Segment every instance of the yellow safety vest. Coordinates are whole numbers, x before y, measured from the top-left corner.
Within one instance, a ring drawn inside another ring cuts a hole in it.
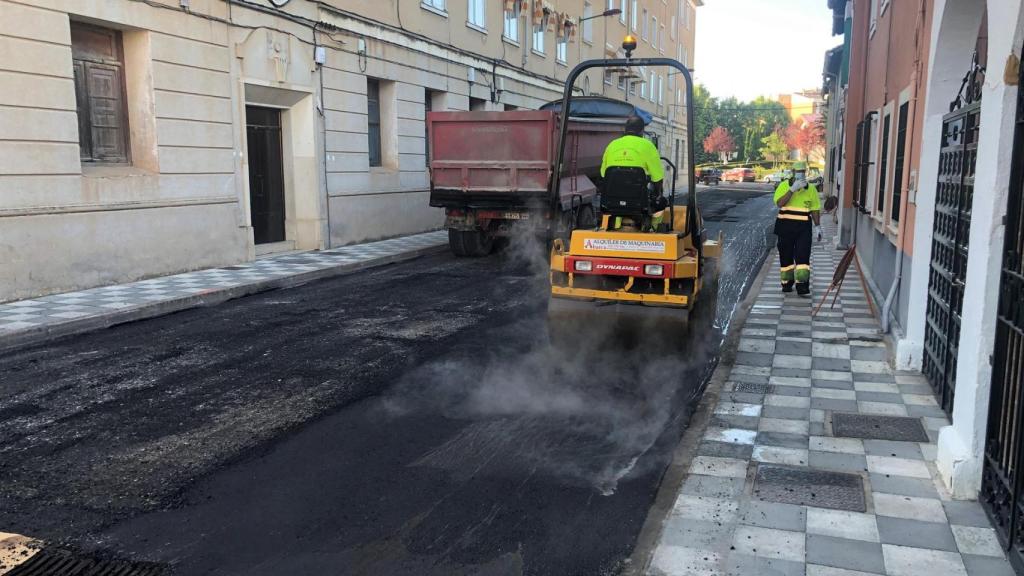
[[[643,168],[652,182],[661,182],[664,176],[659,153],[654,144],[645,138],[633,135],[624,135],[608,144],[604,153],[600,172],[603,177],[607,168],[615,166],[622,167],[638,167]]]
[[[816,187],[809,183],[805,188],[795,192],[786,205],[779,208],[778,220],[810,221],[810,212],[815,211],[820,211],[820,201]],[[776,189],[774,195],[774,202],[776,202],[790,191],[790,180],[783,180]]]

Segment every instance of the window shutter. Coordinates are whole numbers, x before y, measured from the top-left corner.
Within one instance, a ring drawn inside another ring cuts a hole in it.
[[[86,81],[85,62],[75,60],[74,63],[74,78],[76,99],[78,126],[80,150],[80,158],[83,160],[92,160],[92,143],[91,124],[89,120],[90,108]]]
[[[79,133],[80,156],[83,161],[125,163],[129,162],[127,108],[125,99],[123,61],[120,35],[117,31],[72,21],[70,28],[72,44],[72,55]]]
[[[92,156],[95,160],[118,162],[127,161],[125,142],[124,107],[121,72],[119,67],[89,62],[84,62],[88,89],[89,118],[92,125]]]

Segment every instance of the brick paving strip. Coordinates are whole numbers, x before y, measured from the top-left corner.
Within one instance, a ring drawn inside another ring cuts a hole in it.
[[[921,374],[893,372],[887,351],[852,268],[834,310],[827,306],[812,320],[812,300],[779,291],[773,252],[754,295],[751,308],[740,330],[734,362],[721,364],[708,391],[708,398],[684,440],[689,460],[672,464],[687,466],[663,522],[644,573],[653,576],[721,575],[726,576],[859,576],[878,573],[894,576],[1014,576],[989,522],[977,501],[952,501],[934,467],[938,430],[949,423]],[[814,246],[812,257],[814,303],[824,294],[841,254],[827,241]],[[913,438],[918,441],[884,440],[852,436],[877,434],[880,429],[892,437]],[[891,426],[878,427],[857,415],[886,416]],[[847,437],[835,437],[834,414],[844,414],[840,429]],[[834,225],[824,224],[826,234],[834,234]]]
[[[227,300],[272,289],[289,287],[370,267],[402,261],[446,249],[448,236],[445,230],[326,250],[276,255],[233,266],[202,270],[127,283],[0,304],[0,350],[165,314],[195,307],[220,303]]]

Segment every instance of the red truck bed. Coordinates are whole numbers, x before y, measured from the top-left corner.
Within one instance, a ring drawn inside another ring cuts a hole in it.
[[[499,207],[522,205],[533,199],[546,199],[556,152],[558,122],[556,113],[551,111],[508,111],[504,112],[430,112],[427,117],[430,145],[431,205],[446,207],[486,206]],[[593,180],[598,177],[603,152],[608,142],[622,134],[622,119],[575,119],[570,121],[563,176],[572,179],[563,188],[564,193],[593,195]]]
[[[533,111],[475,112],[431,112],[427,114],[430,178],[430,206],[445,208],[451,250],[458,256],[482,256],[490,253],[495,237],[512,235],[513,230],[552,234],[556,225],[561,230],[596,225],[596,185],[604,149],[610,141],[622,134],[624,118],[574,119],[570,121],[560,193],[560,210],[552,215],[548,196],[557,150],[559,116],[553,110]]]

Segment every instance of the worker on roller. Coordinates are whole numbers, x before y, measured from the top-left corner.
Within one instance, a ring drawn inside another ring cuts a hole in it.
[[[816,187],[807,181],[807,163],[797,161],[793,166],[793,173],[791,177],[780,182],[774,193],[774,201],[779,210],[775,225],[775,230],[780,261],[780,276],[783,292],[792,292],[794,284],[799,295],[810,295],[810,260],[812,237],[821,240],[820,217],[820,201]]]
[[[664,174],[659,152],[651,141],[643,137],[644,121],[639,117],[634,115],[627,118],[625,125],[625,134],[609,143],[604,152],[600,173],[603,178],[608,167],[642,167],[652,184],[651,193],[651,204],[655,212],[667,207],[667,201],[662,195],[662,191]]]

